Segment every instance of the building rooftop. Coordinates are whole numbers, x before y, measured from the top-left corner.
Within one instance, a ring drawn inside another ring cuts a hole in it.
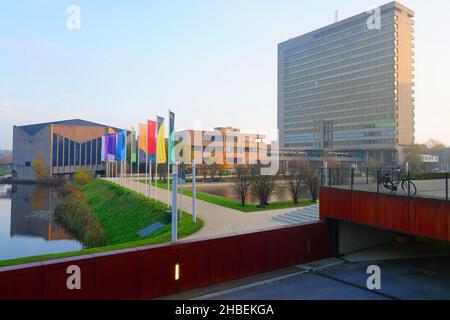
[[[17,126],[29,135],[34,135],[46,127],[50,125],[73,126],[86,126],[105,127],[109,127],[109,126],[92,122],[80,119],[70,119],[68,120],[58,121],[43,123],[28,125],[20,126]],[[118,128],[114,128],[112,129],[117,129],[118,131]]]
[[[357,14],[353,16],[339,21],[326,26],[296,37],[290,39],[280,43],[279,48],[291,45],[292,40],[296,40],[297,45],[302,43],[302,41],[308,41],[313,40],[327,34],[328,31],[335,28],[345,26],[345,25],[361,19],[367,19],[368,15],[368,12],[362,12],[364,13]],[[384,12],[390,10],[395,9],[401,12],[406,12],[410,17],[414,17],[415,12],[407,7],[396,1],[392,1],[379,7],[381,12]]]

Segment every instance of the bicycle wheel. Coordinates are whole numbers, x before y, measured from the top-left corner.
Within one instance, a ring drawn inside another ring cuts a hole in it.
[[[401,185],[403,190],[407,195],[414,196],[417,194],[417,189],[415,185],[412,181],[404,180]],[[409,193],[408,190],[408,184],[409,186]]]
[[[397,189],[398,190],[396,186],[391,182],[389,181],[387,181],[383,183],[380,183],[380,190],[382,191],[392,193],[390,194],[396,193]]]

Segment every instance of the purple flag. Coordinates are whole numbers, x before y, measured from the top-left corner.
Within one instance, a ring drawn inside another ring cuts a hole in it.
[[[105,140],[105,151],[106,157],[108,161],[115,161],[116,147],[116,134],[114,133],[112,134],[107,134]]]

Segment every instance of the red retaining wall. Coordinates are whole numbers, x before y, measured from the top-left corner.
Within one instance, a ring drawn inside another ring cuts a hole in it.
[[[0,300],[27,299],[147,299],[166,295],[279,269],[285,267],[330,257],[332,253],[331,236],[328,226],[324,223],[302,225],[197,241],[183,241],[175,245],[163,245],[144,247],[59,260],[10,267],[0,268]],[[68,290],[66,283],[68,277],[67,268],[72,265],[80,266],[81,272],[81,290]],[[178,262],[180,266],[180,280],[175,280],[175,266]]]
[[[449,231],[450,225],[449,208],[449,204],[446,200],[430,199],[357,191],[341,189],[326,188],[322,188],[320,195],[321,204],[320,209],[320,213],[321,219],[330,218],[372,226],[407,234],[441,240],[450,241],[450,235]]]

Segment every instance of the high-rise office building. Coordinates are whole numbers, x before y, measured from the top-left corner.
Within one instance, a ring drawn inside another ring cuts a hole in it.
[[[284,148],[294,148],[306,150],[317,154],[328,150],[357,154],[361,161],[375,161],[391,164],[402,162],[405,148],[414,143],[414,12],[396,1],[387,4],[279,44],[278,51],[278,125],[280,132],[280,146]]]

